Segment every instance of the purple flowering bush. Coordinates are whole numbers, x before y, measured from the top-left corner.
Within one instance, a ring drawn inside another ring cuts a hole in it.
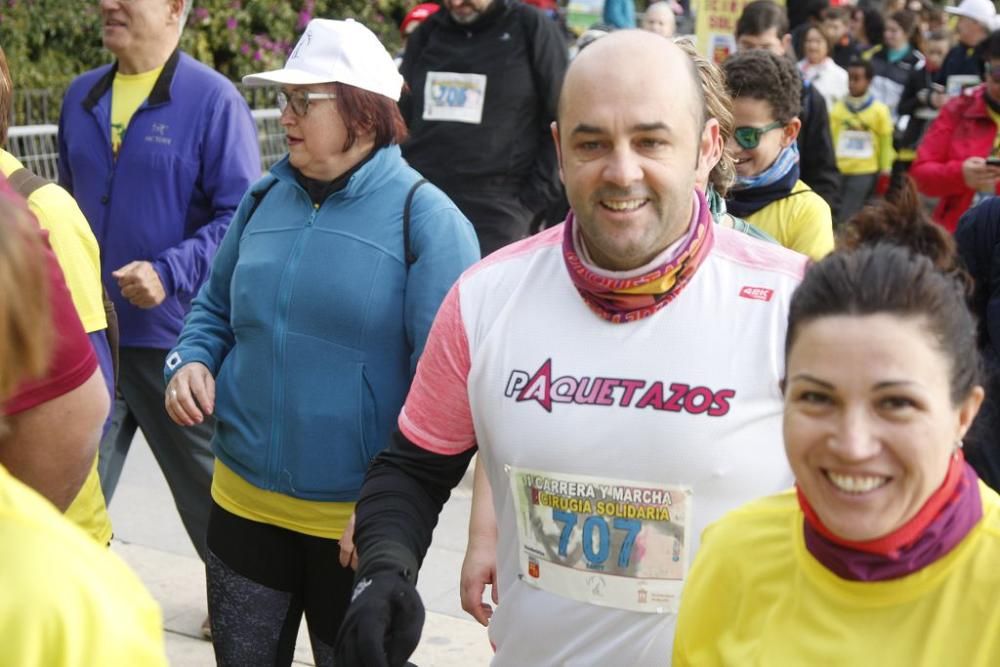
[[[354,18],[373,30],[392,53],[400,43],[398,25],[407,10],[420,0],[195,0],[180,44],[184,50],[234,81],[246,74],[280,67],[309,20],[314,17],[335,19]],[[27,119],[15,96],[15,123],[53,122],[58,113],[62,92],[71,80],[80,73],[110,61],[113,57],[102,47],[99,4],[96,0],[0,0],[0,43],[6,54],[17,93],[37,88],[52,90],[43,114],[38,106]]]
[[[246,74],[280,67],[308,22],[313,18],[328,18],[335,19],[354,18],[374,31],[391,52],[399,45],[398,21],[413,2],[402,0],[198,0],[192,10],[182,44],[187,51],[235,81]]]

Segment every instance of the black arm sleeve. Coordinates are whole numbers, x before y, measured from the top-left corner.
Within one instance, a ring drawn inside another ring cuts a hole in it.
[[[918,93],[925,88],[926,79],[926,75],[923,69],[913,71],[909,75],[897,107],[897,111],[900,116],[907,115],[913,115],[921,105],[918,97]]]
[[[382,553],[389,542],[399,545],[412,556],[418,565],[423,561],[441,510],[451,491],[460,481],[475,451],[475,447],[456,455],[437,454],[423,449],[396,432],[389,447],[375,458],[368,471],[356,508],[356,522],[354,538],[363,570],[367,554]]]

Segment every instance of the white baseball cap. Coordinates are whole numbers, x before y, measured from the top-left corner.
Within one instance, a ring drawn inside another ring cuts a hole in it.
[[[956,7],[949,7],[945,8],[946,12],[971,19],[983,25],[990,30],[994,29],[997,19],[996,8],[991,0],[964,0]]]
[[[403,84],[403,78],[398,72],[392,58],[378,39],[369,29],[352,19],[343,20],[312,19],[282,69],[244,76],[242,81],[245,86],[305,85],[338,82],[383,95],[398,102]]]

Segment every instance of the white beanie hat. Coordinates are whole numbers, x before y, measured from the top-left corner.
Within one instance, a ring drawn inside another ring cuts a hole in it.
[[[312,19],[282,69],[244,76],[242,80],[246,86],[299,85],[339,82],[386,96],[395,101],[399,99],[403,83],[392,58],[374,34],[366,27],[352,19],[343,20]]]

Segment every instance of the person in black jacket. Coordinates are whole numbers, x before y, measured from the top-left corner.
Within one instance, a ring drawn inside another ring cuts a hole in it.
[[[836,218],[839,203],[839,174],[836,165],[830,130],[828,111],[823,96],[812,86],[803,81],[801,97],[801,119],[802,127],[797,140],[800,153],[800,178],[827,202]],[[760,49],[768,50],[778,56],[791,57],[792,51],[787,16],[784,8],[769,0],[757,0],[746,5],[736,24],[736,39],[739,50]]]
[[[966,458],[984,481],[993,488],[1000,490],[1000,197],[991,197],[965,213],[959,221],[954,236],[959,254],[975,284],[971,307],[979,322],[978,342],[987,372],[986,399],[972,427],[964,439]]]
[[[957,95],[963,88],[976,85],[983,80],[984,59],[982,53],[984,43],[992,30],[997,17],[995,8],[991,0],[967,0],[954,7],[949,7],[944,11],[959,16],[954,28],[959,40],[948,53],[941,68],[935,78],[935,82],[943,86],[948,96]]]
[[[550,123],[555,119],[560,86],[567,64],[567,49],[556,23],[535,8],[513,0],[445,0],[442,10],[431,16],[410,37],[400,70],[410,90],[399,102],[411,136],[401,149],[409,163],[445,192],[473,223],[484,256],[511,242],[528,235],[531,224],[564,196],[558,178],[555,148],[551,138]]]
[[[903,178],[916,156],[916,147],[946,99],[943,87],[934,82],[934,78],[940,70],[950,44],[947,32],[930,32],[921,39],[921,49],[925,58],[925,67],[911,70],[899,101],[898,110],[899,120],[897,124],[899,135],[894,146],[898,154],[893,165],[890,190],[895,190],[903,185]]]

